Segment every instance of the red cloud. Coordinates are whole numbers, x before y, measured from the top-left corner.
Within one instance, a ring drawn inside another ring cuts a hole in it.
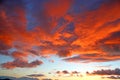
[[[2,65],[7,68],[24,67],[34,67],[33,65],[37,66],[37,65],[41,63],[35,61],[35,63],[27,63],[29,62],[27,58],[30,55],[39,56],[43,56],[53,54],[57,55],[60,57],[70,57],[63,60],[69,61],[73,61],[75,62],[80,60],[84,62],[102,62],[116,60],[120,60],[120,54],[119,56],[120,48],[120,32],[120,19],[119,1],[111,1],[111,0],[107,2],[102,4],[98,8],[94,10],[84,11],[79,14],[75,14],[68,11],[71,9],[72,5],[72,0],[56,0],[52,0],[52,2],[48,1],[41,7],[45,10],[38,10],[34,12],[31,12],[31,17],[35,19],[36,23],[36,24],[32,30],[28,30],[26,29],[32,27],[27,25],[27,21],[29,21],[30,20],[26,18],[27,12],[25,8],[25,4],[20,3],[20,5],[15,5],[10,3],[11,7],[1,5],[3,8],[0,9],[0,54],[5,55],[11,56],[13,57],[15,61],[6,63]],[[16,52],[10,53],[8,49],[12,49],[10,48],[14,48],[18,51]],[[21,65],[19,65],[15,62],[26,64],[25,66]],[[72,57],[70,56],[76,55],[74,54],[78,54],[78,56]],[[18,59],[20,60],[15,60]]]
[[[71,6],[72,2],[72,0],[65,0],[67,1],[61,0],[59,0],[55,1],[57,0],[53,0],[49,2],[48,2],[45,7],[46,9],[46,15],[47,13],[50,17],[59,18],[63,16],[67,13]],[[62,3],[62,7],[61,5]]]
[[[87,12],[84,14],[79,16],[79,19],[76,19],[75,24],[75,33],[76,33],[78,37],[72,44],[79,45],[80,45],[80,48],[75,52],[79,54],[80,55],[73,57],[71,57],[64,60],[68,61],[75,62],[77,61],[84,62],[103,62],[115,60],[119,60],[120,58],[119,54],[120,50],[120,45],[119,47],[120,40],[119,42],[120,35],[119,37],[120,23],[119,25],[120,21],[120,12],[118,8],[119,4],[119,2],[117,3],[113,1],[112,2],[103,4],[101,7],[96,10]],[[111,9],[109,6],[107,5],[111,5]],[[83,19],[82,16],[85,16]]]

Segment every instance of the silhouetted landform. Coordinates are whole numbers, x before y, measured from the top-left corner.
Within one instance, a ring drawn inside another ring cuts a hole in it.
[[[1,80],[11,80],[13,79],[6,78],[4,79],[0,79]]]
[[[36,78],[24,77],[16,78],[16,77],[4,76],[0,76],[0,80],[40,80]]]
[[[49,79],[45,78],[47,79],[41,79],[44,80],[51,80],[53,79]]]

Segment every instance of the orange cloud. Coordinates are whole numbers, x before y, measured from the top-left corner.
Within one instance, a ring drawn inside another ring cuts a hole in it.
[[[81,48],[75,51],[79,54],[79,56],[73,57],[71,57],[64,60],[71,61],[75,61],[73,62],[79,61],[83,61],[84,63],[84,60],[89,62],[102,62],[106,61],[119,60],[120,58],[119,54],[120,50],[119,42],[120,35],[119,37],[120,26],[119,21],[120,23],[120,12],[118,8],[119,8],[119,2],[113,1],[112,2],[101,5],[101,7],[95,10],[84,13],[77,18],[77,16],[75,17],[76,21],[74,21],[75,25],[75,32],[78,37],[72,44],[79,45],[80,45]],[[111,5],[111,7],[108,6]],[[109,57],[112,56],[111,58]],[[93,54],[94,52],[94,56]]]
[[[65,0],[67,1],[61,0],[59,0],[55,1],[57,0],[53,0],[47,3],[46,4],[45,9],[46,7],[46,15],[47,13],[50,17],[59,18],[65,15],[70,8],[72,3],[72,0]],[[61,5],[62,3],[62,7]]]
[[[12,68],[17,67],[32,67],[33,63],[28,63],[28,56],[44,56],[52,54],[57,55],[60,57],[69,57],[64,59],[66,61],[73,61],[75,62],[80,60],[83,62],[103,62],[108,61],[119,60],[120,58],[119,52],[120,52],[120,21],[119,17],[120,19],[119,1],[117,0],[113,1],[111,0],[107,2],[107,0],[103,3],[97,8],[93,10],[86,10],[78,14],[75,14],[69,11],[73,6],[72,0],[57,0],[58,1],[54,0],[50,1],[46,2],[41,6],[37,5],[36,6],[34,11],[30,13],[33,20],[35,19],[35,24],[33,29],[29,30],[26,29],[32,27],[30,26],[32,25],[28,26],[28,23],[31,19],[30,20],[26,17],[28,13],[25,4],[16,2],[17,6],[13,4],[10,3],[11,7],[0,5],[2,7],[0,10],[0,41],[0,54],[5,55],[11,56],[15,59],[13,60],[19,59],[18,62],[22,62],[27,64],[29,64],[24,66],[16,64],[16,61],[10,62],[9,62],[3,65],[5,66],[3,67],[12,66]],[[8,49],[12,49],[10,48],[14,48],[18,51],[16,52],[12,51],[10,54]],[[42,9],[37,9],[42,6]],[[77,56],[73,56],[77,54],[79,55]],[[22,61],[27,61],[25,62]]]
[[[12,55],[13,58],[17,59],[21,59],[27,61],[28,59],[27,60],[28,54],[27,53],[17,52],[13,52]]]
[[[115,3],[113,2],[109,4],[110,5],[112,6],[110,7],[109,8],[108,4],[105,4],[96,10],[95,11],[87,12],[79,17],[80,18],[78,23],[77,21],[75,22],[76,26],[75,31],[78,36],[79,34],[79,39],[78,39],[72,44],[78,44],[84,46],[82,47],[87,47],[91,45],[95,45],[96,43],[97,42],[102,39],[103,39],[113,32],[119,31],[120,29],[119,22],[120,12],[118,8],[119,8],[118,5],[119,7],[119,3]],[[83,20],[82,16],[85,16]],[[115,26],[117,27],[114,27]]]

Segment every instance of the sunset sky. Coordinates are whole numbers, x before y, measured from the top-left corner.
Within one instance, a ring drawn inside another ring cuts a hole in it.
[[[120,80],[120,0],[0,0],[0,79],[5,78],[9,78],[15,80],[116,80]]]

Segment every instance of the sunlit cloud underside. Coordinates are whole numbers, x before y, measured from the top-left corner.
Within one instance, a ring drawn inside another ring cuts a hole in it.
[[[101,80],[120,79],[120,66],[119,62],[120,58],[120,0],[84,0],[86,1],[80,0],[18,0],[20,1],[15,0],[9,1],[11,0],[0,0],[0,79],[7,78],[15,80],[22,80],[26,79],[31,80],[94,80]]]

